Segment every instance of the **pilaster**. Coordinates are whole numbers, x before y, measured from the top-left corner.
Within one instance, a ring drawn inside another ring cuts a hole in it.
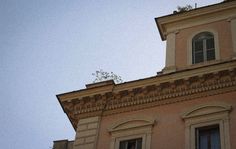
[[[179,33],[176,31],[172,32],[167,33],[166,38],[167,36],[166,51],[166,62],[165,67],[163,71],[165,72],[163,73],[167,73],[176,71],[175,56],[175,49],[176,51],[175,47],[176,33]]]
[[[99,129],[100,117],[98,116],[94,117],[92,117],[81,119],[79,120],[76,132],[76,135],[74,144],[73,149],[96,149],[96,145],[98,136]]]

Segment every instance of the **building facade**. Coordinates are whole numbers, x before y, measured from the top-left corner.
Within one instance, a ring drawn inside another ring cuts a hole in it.
[[[236,108],[236,1],[225,1],[220,3],[187,11],[156,18],[156,22],[162,39],[167,41],[166,50],[166,64],[164,69],[154,77],[147,78],[120,84],[115,84],[112,80],[91,84],[87,84],[85,89],[57,95],[57,97],[64,111],[67,115],[76,132],[75,140],[72,142],[66,140],[54,141],[54,149],[236,149]]]

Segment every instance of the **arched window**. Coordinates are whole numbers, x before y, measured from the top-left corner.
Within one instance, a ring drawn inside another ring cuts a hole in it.
[[[202,32],[193,37],[192,42],[192,64],[200,63],[201,62],[208,61],[216,59],[215,51],[214,36],[212,33],[208,32]]]

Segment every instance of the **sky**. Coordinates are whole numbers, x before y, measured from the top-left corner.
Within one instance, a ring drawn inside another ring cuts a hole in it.
[[[176,6],[184,6],[187,4],[195,5],[196,2],[198,7],[220,2],[223,0],[174,0],[170,1],[164,0],[0,0],[0,100],[1,104],[0,109],[0,140],[1,148],[6,149],[50,149],[53,145],[53,141],[65,139],[73,140],[75,136],[75,132],[66,115],[63,111],[55,95],[85,88],[85,84],[92,83],[95,78],[91,75],[97,70],[102,69],[108,72],[113,72],[121,76],[124,82],[154,76],[165,67],[165,42],[161,40],[154,18],[169,14],[176,10]]]

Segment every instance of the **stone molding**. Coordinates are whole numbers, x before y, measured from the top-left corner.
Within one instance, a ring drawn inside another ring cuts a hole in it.
[[[145,149],[150,149],[151,147],[151,138],[152,128],[155,123],[155,119],[146,117],[142,117],[138,116],[140,117],[131,117],[121,120],[119,120],[110,126],[110,128],[108,128],[109,134],[110,132],[111,138],[110,149],[119,149],[119,145],[121,141],[140,138],[142,139],[142,148]]]
[[[228,112],[232,110],[232,106],[230,105],[229,105],[222,103],[213,103],[209,104],[209,103],[207,104],[199,105],[193,108],[190,109],[192,110],[187,111],[181,115],[183,119],[196,117],[204,115],[213,114],[213,113],[226,112],[224,111]],[[204,113],[202,112],[200,111],[204,111]]]
[[[140,127],[151,126],[155,124],[155,120],[150,118],[144,117],[135,117],[131,118],[127,118],[123,120],[120,120],[111,125],[109,129],[108,127],[108,131],[111,133],[112,132],[124,130],[134,128]]]
[[[236,90],[236,65],[232,64],[231,67],[226,65],[221,69],[217,71],[211,71],[210,66],[207,67],[209,72],[198,74],[192,72],[192,76],[185,77],[184,74],[186,72],[178,72],[171,74],[166,74],[171,78],[177,78],[176,75],[182,73],[183,77],[175,80],[171,79],[165,82],[154,82],[145,86],[133,88],[132,90],[122,90],[118,92],[113,91],[108,91],[103,94],[98,94],[81,98],[79,96],[73,99],[67,100],[61,102],[59,97],[59,100],[65,112],[68,116],[71,121],[74,128],[76,129],[79,119],[83,118],[87,118],[93,116],[104,116],[113,114],[118,113],[131,111],[157,106],[179,102],[192,99],[230,92]],[[191,70],[189,73],[191,74]]]

